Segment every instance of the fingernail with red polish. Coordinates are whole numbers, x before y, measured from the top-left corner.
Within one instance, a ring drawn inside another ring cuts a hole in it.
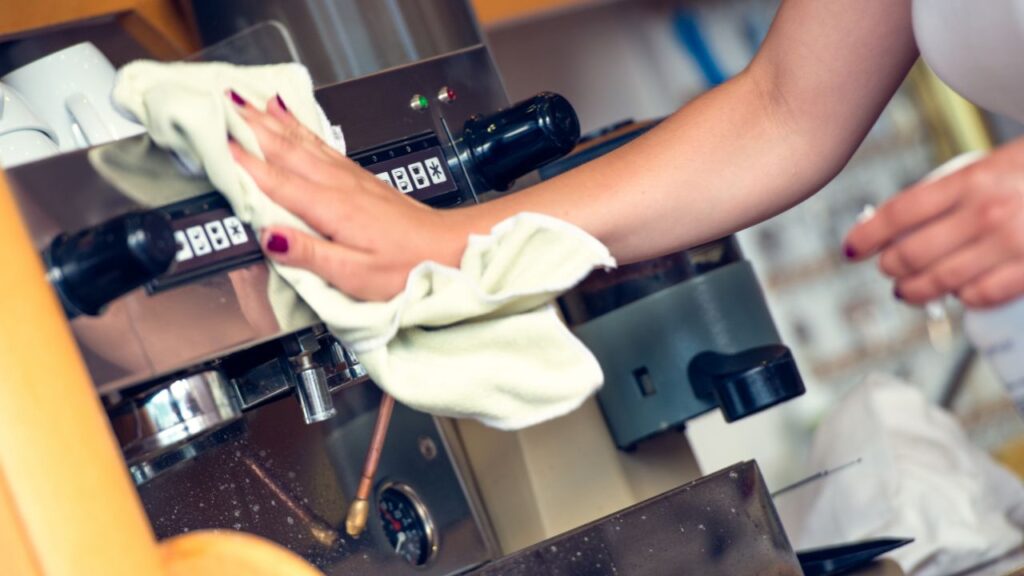
[[[285,111],[289,111],[287,106],[280,95],[281,94],[276,94],[275,97],[280,107]]]
[[[901,301],[904,300],[903,296],[899,288],[895,287],[893,291],[893,294],[896,299]]]
[[[289,249],[289,246],[287,238],[278,234],[272,234],[268,240],[267,245],[267,250],[274,253],[283,254],[287,253]]]
[[[848,245],[844,245],[844,253],[846,258],[851,260],[856,258],[857,254],[854,248]]]
[[[232,89],[233,90],[229,90],[229,94],[233,102],[240,107],[244,107],[247,105],[247,101],[242,97],[238,93]]]

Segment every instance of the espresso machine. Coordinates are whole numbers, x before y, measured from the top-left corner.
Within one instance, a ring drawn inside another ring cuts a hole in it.
[[[749,463],[690,485],[503,560],[455,424],[397,405],[378,469],[367,531],[357,539],[344,534],[345,513],[357,487],[382,395],[351,352],[312,317],[281,326],[266,297],[270,275],[253,231],[236,218],[223,197],[204,179],[184,172],[179,162],[141,136],[16,167],[6,174],[67,317],[158,538],[211,528],[246,531],[270,539],[298,553],[327,574],[538,574],[544,566],[581,574],[605,573],[615,563],[603,559],[603,568],[566,569],[579,554],[602,542],[626,555],[657,549],[670,568],[688,558],[706,574],[732,574],[739,566],[771,561],[785,567],[778,574],[800,573],[755,465]],[[549,164],[570,151],[579,139],[579,124],[567,100],[548,92],[511,106],[490,54],[473,28],[456,47],[429,42],[403,56],[358,59],[341,49],[316,67],[317,99],[332,124],[343,127],[350,158],[400,191],[435,207],[455,207],[512,187],[515,179],[548,164],[548,176],[581,163],[603,148],[588,143],[562,164]],[[756,359],[733,363],[688,352],[684,372],[693,383],[683,405],[664,401],[679,371],[637,354],[671,354],[651,344],[618,345],[632,304],[664,290],[647,288],[607,305],[608,277],[596,275],[562,301],[565,317],[602,363],[609,381],[601,400],[616,442],[624,448],[717,405],[743,416],[797,394],[798,375],[784,355],[774,364],[770,346],[779,340],[762,301],[749,302],[757,317],[737,315],[716,323],[713,300],[694,299],[673,314],[691,321],[701,350],[732,356],[754,349]],[[743,262],[729,239],[686,254],[692,274],[672,277],[666,288]],[[642,415],[639,427],[623,432],[609,406],[624,384],[663,413]],[[210,2],[196,4],[197,18],[225,6],[274,11],[292,2]],[[679,547],[674,523],[685,518],[692,535],[712,530],[692,547]],[[625,267],[610,285],[635,289],[636,268]],[[199,25],[212,42],[237,31]],[[377,2],[306,2],[308,6],[352,4],[379,11]],[[414,38],[431,39],[430,28],[407,28]],[[664,523],[653,539],[648,518]],[[737,340],[752,320],[761,328]],[[741,286],[753,276],[740,269]],[[764,383],[786,383],[781,392]]]
[[[397,406],[377,474],[371,520],[358,540],[343,534],[344,514],[358,483],[381,395],[361,368],[358,359],[310,316],[307,323],[282,327],[272,313],[267,294],[269,274],[253,230],[242,224],[207,180],[183,173],[176,160],[142,136],[13,168],[6,174],[60,298],[158,538],[209,528],[240,530],[269,538],[304,556],[327,574],[457,574],[479,566],[498,554],[449,423]],[[542,94],[511,107],[486,47],[477,46],[318,89],[316,96],[332,124],[343,126],[351,158],[401,191],[436,207],[474,202],[484,191],[507,188],[516,178],[571,150],[580,131],[571,105],[558,95]]]

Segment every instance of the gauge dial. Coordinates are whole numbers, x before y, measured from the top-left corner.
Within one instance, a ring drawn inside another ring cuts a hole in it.
[[[418,566],[426,564],[437,550],[436,533],[431,519],[423,503],[408,485],[397,483],[389,483],[382,487],[378,496],[378,511],[383,530],[393,550],[411,564]]]

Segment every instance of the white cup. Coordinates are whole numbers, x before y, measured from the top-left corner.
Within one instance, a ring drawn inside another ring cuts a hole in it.
[[[19,68],[0,79],[4,83],[16,89],[42,118],[53,127],[61,152],[91,146],[143,133],[145,128],[119,114],[112,104],[111,95],[115,82],[116,70],[101,52],[92,43],[84,42],[61,50]]]
[[[0,136],[0,166],[6,169],[52,156],[59,153],[56,143],[43,132],[32,129],[27,129],[7,133]]]
[[[7,168],[41,159],[59,153],[53,129],[39,118],[16,91],[8,86],[0,84],[0,166]]]

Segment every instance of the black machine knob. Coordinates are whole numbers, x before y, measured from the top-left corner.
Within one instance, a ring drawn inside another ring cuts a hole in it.
[[[473,116],[465,124],[463,138],[480,179],[491,190],[506,191],[515,179],[567,154],[574,148],[580,137],[580,127],[578,118],[571,104],[563,97],[557,94],[544,92],[504,110],[485,117]]]
[[[160,211],[129,213],[83,231],[57,236],[43,253],[48,278],[58,293],[69,319],[81,314],[98,315],[106,304],[162,275],[173,263],[177,248],[169,218]]]
[[[794,359],[789,349],[782,345],[770,345],[751,349],[735,354],[722,354],[714,352],[704,352],[693,358],[690,365],[691,381],[710,383],[710,390],[720,407],[727,422],[732,422],[751,415],[801,395],[806,391]]]

